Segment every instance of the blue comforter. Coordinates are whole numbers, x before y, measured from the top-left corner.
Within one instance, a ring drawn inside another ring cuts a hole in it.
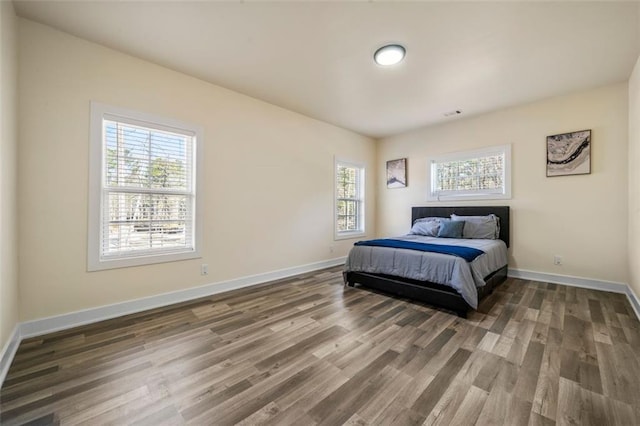
[[[395,239],[377,239],[373,240],[369,240],[356,242],[354,245],[359,246],[370,246],[396,248],[438,253],[452,255],[462,258],[469,262],[471,262],[484,253],[483,251],[475,248],[460,246],[432,244]]]

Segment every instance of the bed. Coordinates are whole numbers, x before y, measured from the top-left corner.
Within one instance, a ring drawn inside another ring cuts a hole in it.
[[[470,247],[476,248],[485,253],[471,261],[450,254],[418,252],[401,248],[361,246],[355,244],[350,252],[345,265],[344,278],[345,284],[352,287],[359,285],[395,295],[419,301],[455,312],[465,319],[470,309],[477,309],[479,302],[505,280],[507,275],[507,249],[509,245],[509,206],[465,206],[463,207],[413,207],[411,225],[424,218],[449,218],[453,215],[464,216],[480,216],[495,215],[499,220],[499,233],[494,241],[482,240],[465,240],[408,236],[397,237],[404,244],[423,243]],[[386,269],[377,264],[381,258],[393,263],[391,273],[387,264]],[[438,276],[432,281],[425,279],[414,279],[419,274],[429,277]],[[487,257],[492,259],[487,265]],[[469,275],[473,277],[470,284]],[[384,269],[386,273],[379,272]],[[420,273],[416,272],[419,267]]]

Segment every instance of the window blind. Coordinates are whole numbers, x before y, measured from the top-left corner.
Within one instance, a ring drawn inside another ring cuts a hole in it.
[[[430,188],[427,200],[454,199],[487,199],[510,198],[510,144],[478,150],[445,155],[430,159]]]
[[[344,163],[336,163],[336,231],[339,233],[363,231],[363,187],[363,172],[361,168],[356,166]]]
[[[103,122],[103,165],[101,255],[103,259],[190,250],[194,249],[194,205],[195,201],[194,180],[194,134],[166,130],[162,127],[118,117],[104,117]]]
[[[499,154],[462,160],[446,161],[435,163],[437,176],[436,183],[436,191],[440,193],[467,191],[468,192],[480,191],[485,192],[498,191],[502,191],[504,171],[504,154]]]

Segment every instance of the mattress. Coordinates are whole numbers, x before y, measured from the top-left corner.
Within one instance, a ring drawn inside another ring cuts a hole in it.
[[[354,246],[349,253],[345,265],[345,272],[359,272],[388,275],[422,281],[427,281],[448,286],[456,290],[472,308],[477,309],[478,301],[478,288],[486,285],[484,278],[508,264],[507,245],[501,240],[436,238],[417,235],[407,235],[393,238],[401,240],[418,242],[430,244],[455,245],[479,249],[485,253],[470,262],[452,255],[386,247],[364,246]]]

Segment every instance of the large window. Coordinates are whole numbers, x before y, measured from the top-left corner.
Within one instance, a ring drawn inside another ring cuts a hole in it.
[[[95,270],[155,263],[199,257],[198,180],[196,175],[198,152],[201,142],[201,131],[194,126],[137,112],[128,111],[92,102],[91,109],[91,172],[88,269]]]
[[[335,239],[350,238],[364,235],[364,167],[358,164],[336,160],[335,165],[335,191],[336,195],[335,208]]]
[[[511,197],[510,145],[503,145],[480,150],[463,152],[435,157],[429,159],[430,175],[430,180],[428,197],[429,201],[503,199]]]

